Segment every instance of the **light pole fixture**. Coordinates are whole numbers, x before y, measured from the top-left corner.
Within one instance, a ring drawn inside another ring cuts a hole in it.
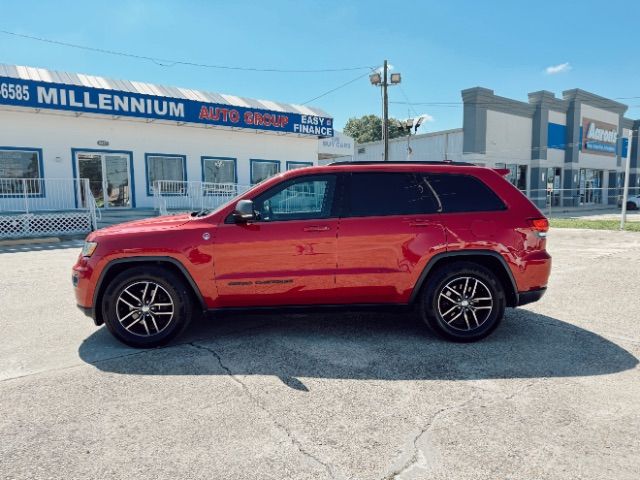
[[[411,161],[412,150],[410,144],[411,131],[413,130],[416,135],[418,129],[425,120],[429,118],[429,115],[423,114],[414,119],[415,118],[409,118],[403,121],[401,124],[402,129],[407,131],[407,161]]]
[[[389,78],[388,72],[389,68],[387,60],[384,60],[382,71],[382,76],[379,70],[373,73],[369,76],[371,84],[375,86],[380,86],[383,90],[383,109],[382,134],[384,145],[384,161],[388,161],[389,141],[388,103],[388,98],[387,89],[389,85],[396,85],[401,83],[401,73],[392,73]]]

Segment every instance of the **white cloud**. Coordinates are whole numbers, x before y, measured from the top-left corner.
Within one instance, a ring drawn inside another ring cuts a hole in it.
[[[545,73],[548,75],[554,75],[562,73],[566,73],[572,69],[572,67],[569,62],[565,62],[565,63],[550,66],[545,69]]]
[[[424,122],[431,122],[435,121],[434,117],[432,115],[428,114],[423,114],[420,116],[424,117]]]

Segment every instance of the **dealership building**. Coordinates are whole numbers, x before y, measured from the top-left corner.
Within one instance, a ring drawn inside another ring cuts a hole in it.
[[[95,209],[99,215],[108,211],[158,208],[158,200],[182,209],[211,206],[212,202],[282,171],[317,164],[319,157],[329,158],[351,152],[331,142],[321,143],[334,136],[333,120],[327,113],[312,107],[167,86],[27,67],[0,64],[0,237],[9,230],[24,228],[14,216],[19,213],[33,215],[46,212]]]
[[[578,89],[564,91],[561,99],[547,91],[530,92],[527,102],[497,96],[492,90],[478,87],[462,91],[463,128],[413,136],[390,141],[389,160],[443,160],[464,161],[494,168],[507,168],[509,180],[528,195],[540,206],[577,208],[615,205],[619,201],[624,181],[624,170],[631,129],[638,128],[640,121],[625,117],[627,105]],[[383,152],[381,141],[356,145],[354,159],[359,160],[380,160]],[[640,186],[637,137],[631,147],[629,186],[636,192]]]

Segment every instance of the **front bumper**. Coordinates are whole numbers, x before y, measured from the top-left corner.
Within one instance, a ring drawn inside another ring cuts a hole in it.
[[[544,295],[546,291],[546,287],[538,289],[523,292],[518,292],[518,299],[517,306],[520,306],[535,302],[541,299],[543,295]]]

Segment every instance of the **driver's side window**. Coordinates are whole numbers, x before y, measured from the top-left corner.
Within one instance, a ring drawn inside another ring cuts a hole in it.
[[[336,175],[312,175],[293,179],[275,187],[260,195],[254,199],[254,208],[258,215],[259,221],[269,222],[274,221],[317,219],[327,218],[331,216],[336,180]]]

